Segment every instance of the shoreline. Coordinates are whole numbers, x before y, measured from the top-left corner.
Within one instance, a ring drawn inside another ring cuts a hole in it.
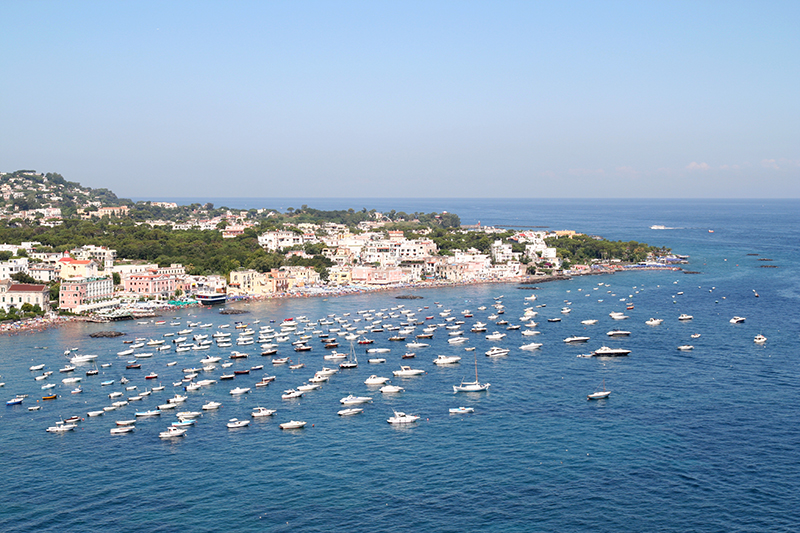
[[[462,287],[485,284],[513,283],[523,285],[536,285],[549,282],[570,280],[576,277],[591,275],[605,275],[623,272],[650,270],[683,270],[677,267],[633,269],[629,268],[611,269],[599,271],[575,272],[568,275],[553,274],[541,276],[524,275],[506,278],[482,279],[457,282],[443,280],[398,284],[387,286],[346,286],[335,290],[301,291],[265,296],[239,296],[227,298],[226,305],[293,298],[336,298],[362,294],[395,291],[411,291],[450,287]],[[39,332],[77,322],[100,323],[95,317],[90,316],[56,316],[42,317],[5,324],[0,324],[0,334],[10,335]],[[193,306],[209,309],[215,307],[198,303],[189,303],[181,306],[169,305],[150,308],[151,313],[156,313]]]

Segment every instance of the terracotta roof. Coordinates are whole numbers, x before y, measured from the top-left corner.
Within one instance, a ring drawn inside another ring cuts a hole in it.
[[[13,284],[9,286],[7,293],[8,292],[41,292],[47,289],[47,285],[33,284]]]

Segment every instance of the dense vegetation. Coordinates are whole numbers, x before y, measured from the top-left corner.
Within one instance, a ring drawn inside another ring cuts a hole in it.
[[[644,261],[650,252],[667,251],[663,249],[634,241],[611,241],[599,239],[584,235],[576,235],[571,237],[559,237],[545,239],[548,246],[557,248],[558,254],[563,260],[573,264],[578,263],[589,263],[595,259],[605,260],[614,259],[630,262],[637,262]]]

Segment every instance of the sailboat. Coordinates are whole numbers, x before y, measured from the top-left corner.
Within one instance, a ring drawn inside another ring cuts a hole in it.
[[[355,352],[354,345],[354,341],[350,340],[351,348],[348,359],[349,360],[343,361],[338,366],[343,369],[356,368],[358,365],[357,358]]]
[[[477,356],[475,356],[475,382],[466,382],[462,380],[461,384],[457,386],[453,386],[454,393],[461,392],[477,392],[484,391],[488,389],[490,385],[489,383],[480,383],[478,376],[477,363]]]
[[[602,391],[598,391],[588,395],[587,398],[589,400],[597,400],[607,398],[612,392],[605,389],[605,383],[603,379],[602,387]]]

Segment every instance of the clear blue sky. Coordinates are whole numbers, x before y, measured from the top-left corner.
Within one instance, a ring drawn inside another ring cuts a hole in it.
[[[535,2],[401,1],[76,2],[3,0],[0,4],[0,170],[32,169],[56,172],[90,187],[108,187],[121,196],[298,197],[800,197],[800,2],[604,1]]]

